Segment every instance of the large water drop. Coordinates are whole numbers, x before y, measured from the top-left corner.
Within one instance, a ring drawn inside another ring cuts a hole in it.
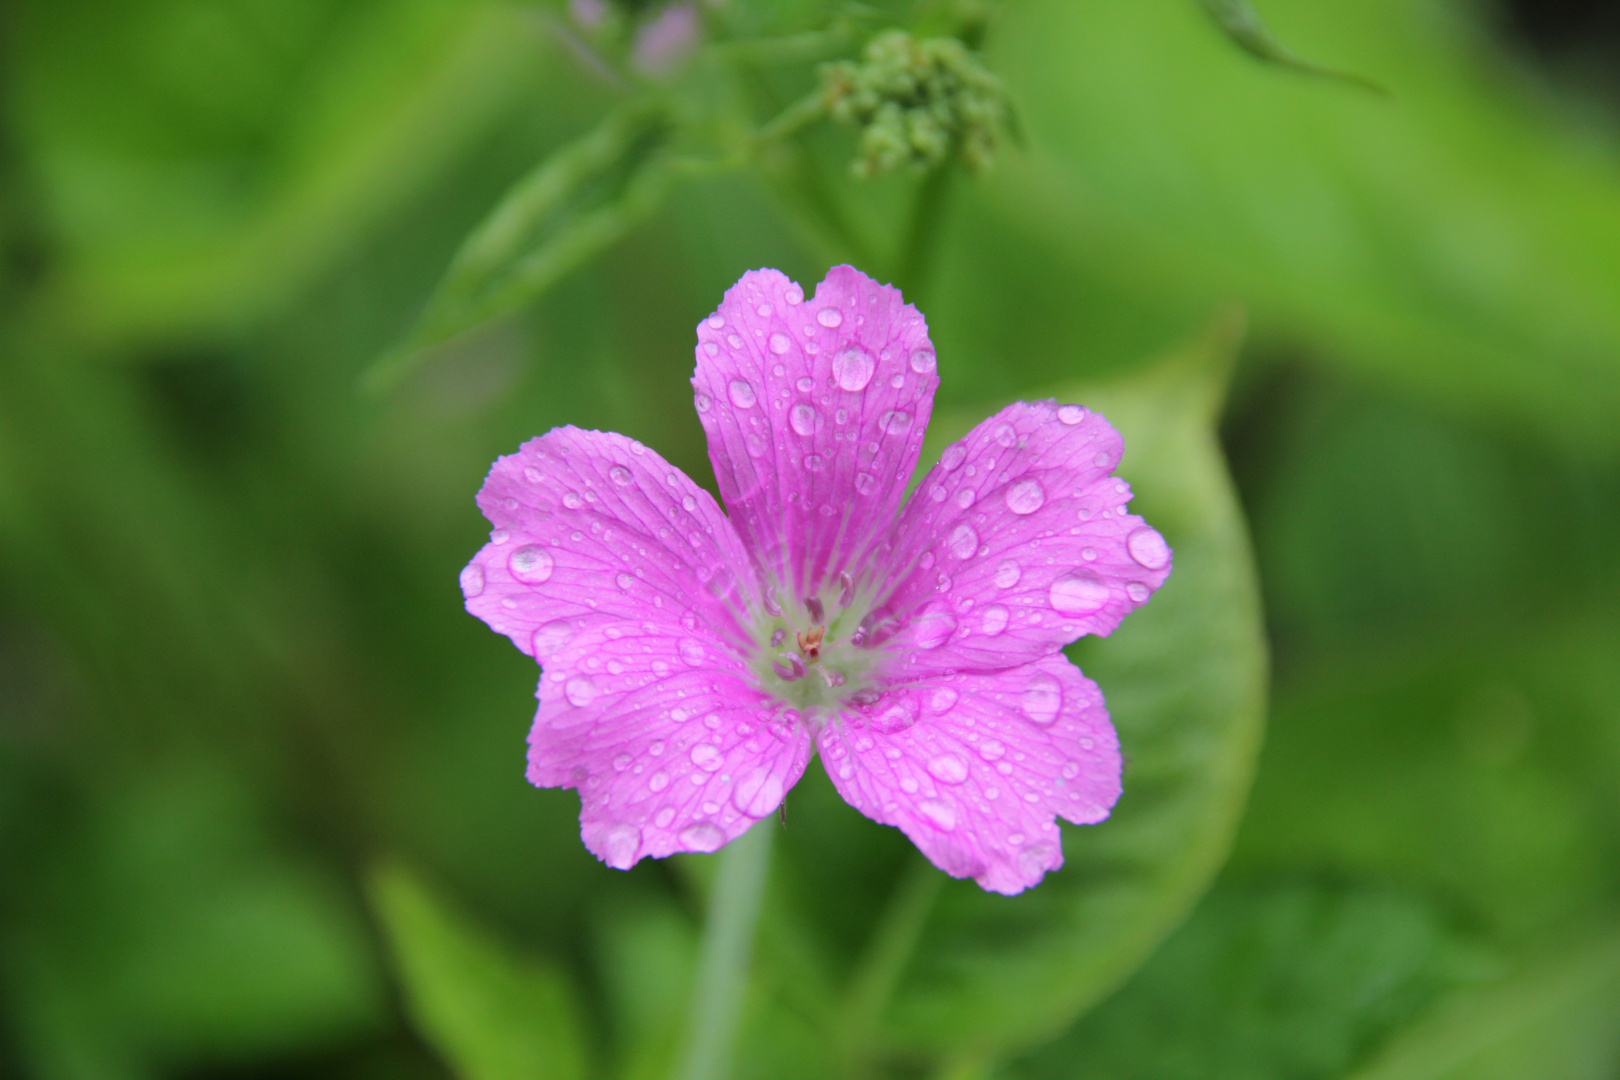
[[[554,559],[550,553],[538,545],[524,545],[514,550],[508,558],[508,570],[516,580],[528,584],[536,584],[543,583],[551,577],[554,569]]]

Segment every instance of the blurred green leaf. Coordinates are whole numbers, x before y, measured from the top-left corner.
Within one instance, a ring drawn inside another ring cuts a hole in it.
[[[1066,867],[1036,888],[1013,899],[987,895],[971,883],[945,882],[878,1029],[879,1046],[967,1057],[1027,1044],[1058,1029],[1118,985],[1186,914],[1221,866],[1246,798],[1264,718],[1267,660],[1246,531],[1212,431],[1242,320],[1233,315],[1219,319],[1201,338],[1136,377],[1109,386],[1061,387],[1057,396],[1097,407],[1123,432],[1127,450],[1119,470],[1139,492],[1133,506],[1162,529],[1176,551],[1176,568],[1165,587],[1110,638],[1076,649],[1076,658],[1105,692],[1126,755],[1125,792],[1111,819],[1098,827],[1065,829]],[[978,414],[936,415],[924,459],[969,426]],[[923,904],[914,916],[894,921],[889,936],[915,932],[914,920],[930,909]],[[869,963],[880,963],[888,942],[883,937],[868,946]]]
[[[551,156],[513,188],[462,245],[410,337],[371,367],[362,378],[366,389],[386,390],[423,359],[425,350],[491,319],[533,303],[561,278],[615,242],[661,207],[677,172],[668,150],[673,129],[670,114],[658,102],[638,101],[616,110],[591,132]]]
[[[389,938],[410,1015],[417,1030],[444,1058],[461,1080],[578,1080],[586,1075],[587,1059],[573,989],[563,971],[534,959],[515,955],[432,894],[420,880],[400,864],[385,864],[373,872],[370,884],[371,902]]]
[[[1380,93],[1386,92],[1377,84],[1354,75],[1331,70],[1311,63],[1292,51],[1273,35],[1249,0],[1198,0],[1201,5],[1219,27],[1243,50],[1256,58],[1288,67],[1310,74],[1343,80]]]
[[[1266,885],[1222,883],[1206,897],[1190,920],[1168,939],[1124,988],[1058,1039],[1005,1071],[1021,1080],[1091,1080],[1127,1076],[1137,1080],[1248,1080],[1258,1077],[1286,1077],[1292,1080],[1332,1080],[1362,1061],[1395,1031],[1431,1008],[1440,995],[1490,972],[1490,963],[1429,898],[1390,887],[1292,882]]]

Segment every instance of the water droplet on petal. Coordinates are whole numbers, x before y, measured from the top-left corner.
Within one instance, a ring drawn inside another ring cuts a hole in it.
[[[760,457],[764,455],[766,448],[766,442],[757,432],[749,431],[745,438],[745,446],[748,453],[754,457]]]
[[[1062,777],[1066,779],[1073,779],[1079,774],[1081,767],[1078,762],[1070,760],[1065,762],[1061,770]]]
[[[930,349],[917,349],[912,352],[910,358],[910,366],[913,371],[919,374],[926,374],[932,372],[936,369],[936,356]]]
[[[719,827],[709,821],[699,821],[679,831],[678,838],[687,850],[706,853],[711,853],[720,849],[726,842],[725,834]]]
[[[527,584],[536,584],[543,583],[551,577],[554,567],[554,559],[550,553],[538,545],[524,545],[514,550],[508,558],[508,568],[514,579]]]
[[[873,475],[866,473],[857,473],[854,479],[854,485],[858,493],[862,495],[867,495],[872,491],[875,481]]]
[[[813,434],[816,428],[816,422],[818,415],[815,409],[807,404],[801,403],[793,406],[789,413],[789,422],[794,432],[801,436],[809,436]]]
[[[898,434],[907,430],[911,426],[912,418],[910,413],[900,410],[892,410],[883,413],[879,419],[880,429],[886,434]]]
[[[1094,464],[1098,467],[1107,468],[1112,460],[1111,456],[1106,452],[1099,452],[1094,459]]]
[[[918,717],[918,706],[909,693],[902,693],[893,698],[882,711],[873,716],[870,721],[873,729],[885,734],[894,734],[906,729],[915,723]]]
[[[460,572],[459,580],[465,598],[471,599],[480,595],[484,590],[486,581],[483,567],[476,563],[471,563]]]
[[[978,752],[983,759],[988,762],[995,762],[1004,756],[1006,752],[1005,746],[999,740],[991,739],[981,744],[978,748]]]
[[[734,349],[740,349],[743,345],[743,341],[742,337],[734,333],[727,335],[727,342],[730,347]]]
[[[852,345],[838,353],[832,360],[832,372],[837,385],[845,391],[856,392],[863,390],[869,383],[875,371],[876,363],[871,354],[861,347]]]
[[[968,487],[963,487],[956,495],[955,502],[959,509],[966,510],[972,506],[976,497],[974,491]]]
[[[718,771],[724,763],[724,756],[718,748],[711,744],[701,743],[694,746],[689,753],[690,760],[700,768],[707,772]]]
[[[821,455],[813,454],[807,454],[802,460],[802,465],[807,471],[814,472],[821,472],[825,465],[825,460]]]
[[[1171,555],[1170,549],[1159,532],[1151,527],[1143,526],[1130,533],[1127,539],[1127,549],[1132,559],[1147,569],[1154,570],[1160,569],[1168,563]]]
[[[1006,628],[1009,622],[1010,614],[1007,608],[998,604],[993,604],[983,609],[981,631],[986,636],[994,637],[1002,633]]]
[[[789,305],[797,305],[803,301],[803,292],[801,287],[795,283],[788,286],[784,293],[784,297]]]
[[[702,413],[706,413],[712,407],[712,400],[707,394],[699,393],[694,396],[694,405],[697,412]]]
[[[724,317],[717,313],[708,317],[707,322],[708,326],[713,329],[719,329],[724,327],[725,323]]]
[[[666,772],[660,771],[653,774],[648,781],[648,788],[654,793],[662,791],[669,784],[669,778]]]
[[[1053,609],[1065,615],[1077,616],[1093,614],[1104,606],[1110,598],[1110,589],[1101,579],[1085,571],[1073,571],[1053,581],[1049,591],[1049,601]]]
[[[633,576],[626,572],[618,572],[615,577],[616,583],[620,589],[628,591],[633,585],[635,580]]]
[[[1017,858],[1021,875],[1027,880],[1035,879],[1043,875],[1048,868],[1053,866],[1059,856],[1059,850],[1056,844],[1042,841],[1028,846],[1020,851]]]
[[[1024,479],[1008,488],[1005,497],[1006,504],[1009,510],[1018,515],[1027,515],[1039,510],[1044,504],[1047,495],[1040,483],[1033,479]]]
[[[925,649],[936,648],[948,640],[957,627],[955,619],[948,608],[944,604],[935,602],[930,604],[922,610],[913,622],[913,641],[918,648]]]
[[[618,486],[626,486],[632,483],[633,478],[631,473],[628,469],[621,465],[614,465],[609,470],[609,476]]]
[[[774,308],[768,303],[763,303],[756,309],[758,315],[762,318],[768,318],[773,314]]]
[[[580,674],[571,677],[564,683],[564,695],[568,702],[576,707],[584,707],[590,704],[598,696],[598,691],[592,679],[587,675]]]
[[[787,335],[780,332],[773,332],[768,339],[769,348],[774,354],[781,355],[786,354],[791,347],[791,340]]]
[[[929,708],[936,713],[944,713],[951,709],[957,703],[959,696],[956,690],[949,687],[939,687],[931,695],[929,701]]]
[[[750,817],[761,818],[771,813],[781,802],[784,794],[783,781],[771,770],[763,765],[754,769],[737,782],[732,794],[732,801],[737,810]]]
[[[619,823],[608,827],[603,840],[603,856],[606,864],[616,869],[625,870],[633,864],[641,842],[640,830],[635,824]]]
[[[1007,560],[999,564],[995,571],[993,579],[995,584],[998,588],[1005,589],[1015,586],[1021,578],[1021,569],[1015,561]]]
[[[807,376],[802,376],[797,380],[796,385],[800,392],[807,393],[811,392],[814,386],[813,380]]]
[[[1012,448],[1017,442],[1017,434],[1014,428],[1009,424],[1004,423],[997,426],[993,434],[994,440],[1004,448]]]
[[[955,556],[960,559],[966,559],[974,555],[977,549],[980,538],[970,525],[962,524],[956,527],[951,534],[948,543],[950,549]]]
[[[1129,582],[1126,587],[1127,594],[1132,601],[1139,604],[1144,603],[1150,598],[1151,591],[1145,584],[1138,582]]]
[[[686,664],[695,667],[703,665],[707,659],[707,653],[702,643],[695,639],[685,638],[678,643],[678,650],[681,657]]]
[[[659,828],[667,828],[672,821],[675,815],[675,808],[666,806],[659,810],[654,819],[654,824]]]
[[[940,465],[943,470],[948,472],[957,470],[966,459],[967,453],[966,448],[960,443],[954,443],[946,448],[940,459]]]
[[[547,659],[573,636],[573,629],[566,620],[556,620],[547,623],[536,629],[531,638],[531,645],[535,655],[543,661]]]
[[[949,832],[954,830],[957,822],[957,814],[955,806],[949,802],[939,799],[924,799],[917,804],[918,809],[932,825],[942,831]]]
[[[968,768],[962,760],[952,755],[944,755],[928,761],[926,769],[939,782],[952,785],[964,782],[968,776]]]
[[[1032,676],[1021,695],[1021,710],[1033,723],[1043,726],[1051,724],[1056,718],[1062,706],[1062,689],[1057,679],[1049,674],[1041,672]]]
[[[543,475],[538,469],[531,467],[526,467],[524,471],[525,478],[532,483],[538,483],[542,481]]]
[[[816,317],[819,324],[828,328],[835,328],[841,325],[843,318],[842,312],[838,308],[828,307],[819,310]]]
[[[743,379],[734,379],[729,383],[728,395],[733,405],[741,409],[751,408],[757,400],[756,392],[750,383]]]
[[[628,753],[621,753],[615,757],[612,764],[616,772],[625,772],[630,766],[633,760]]]
[[[1063,424],[1071,426],[1078,424],[1085,417],[1085,409],[1077,405],[1069,404],[1058,407],[1057,417]]]

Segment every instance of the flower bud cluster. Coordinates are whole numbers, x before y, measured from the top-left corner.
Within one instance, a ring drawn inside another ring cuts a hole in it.
[[[907,165],[924,171],[939,167],[954,150],[966,166],[978,170],[988,165],[993,157],[997,127],[1006,119],[1005,95],[1000,83],[961,41],[947,36],[918,40],[896,29],[871,39],[860,62],[838,62],[824,66],[822,74],[829,113],[837,120],[861,126],[860,153],[853,166],[856,175],[868,176]]]

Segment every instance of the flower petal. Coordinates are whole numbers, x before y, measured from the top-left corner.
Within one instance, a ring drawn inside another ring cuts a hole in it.
[[[1171,572],[1172,552],[1161,535],[1138,516],[1126,513],[1131,488],[1112,474],[1124,446],[1120,436],[1099,413],[1050,400],[1010,404],[949,447],[916,490],[895,525],[894,590],[883,606],[902,626],[894,636],[897,655],[906,657],[898,677],[962,670],[991,670],[1029,662],[1087,634],[1108,635],[1128,612],[1146,602]]]
[[[832,782],[849,803],[874,820],[899,827],[935,865],[955,877],[973,877],[984,889],[1011,895],[1039,882],[1047,871],[1062,866],[1061,838],[1053,815],[1081,825],[1105,820],[1122,789],[1119,745],[1099,689],[1061,654],[993,674],[967,675],[893,690],[858,711],[846,711],[822,730],[818,744]]]
[[[859,583],[873,567],[872,549],[886,535],[917,462],[937,383],[934,353],[923,318],[893,287],[880,285],[849,266],[833,267],[811,300],[779,270],[750,271],[730,289],[718,311],[698,325],[697,365],[692,384],[721,494],[736,526],[767,580],[803,597],[848,569]]]
[[[608,623],[588,627],[551,656],[536,692],[541,703],[530,735],[528,778],[538,786],[578,788],[581,795],[581,832],[585,845],[612,867],[627,869],[642,857],[661,857],[680,851],[715,851],[774,810],[807,766],[811,739],[798,717],[758,691],[741,660],[729,650],[681,636],[679,629],[655,624]]]
[[[518,453],[497,459],[478,496],[479,506],[494,526],[490,541],[462,572],[461,581],[468,609],[543,664],[565,640],[587,624],[613,619],[655,620],[732,642],[739,650],[750,647],[738,615],[754,602],[753,574],[733,528],[712,497],[650,449],[622,435],[564,427],[525,443]]]

